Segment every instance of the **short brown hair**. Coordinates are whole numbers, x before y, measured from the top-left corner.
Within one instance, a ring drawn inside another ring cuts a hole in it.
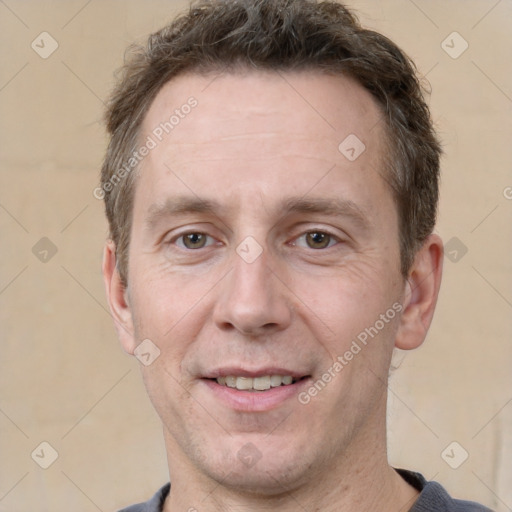
[[[118,172],[136,149],[143,119],[156,95],[165,83],[185,71],[202,72],[220,71],[225,72],[241,67],[259,70],[289,71],[308,69],[350,76],[373,95],[382,111],[388,137],[388,149],[384,165],[387,179],[392,191],[399,215],[401,270],[406,277],[417,250],[434,228],[437,211],[440,149],[414,64],[393,42],[381,34],[362,28],[356,18],[346,7],[334,1],[294,0],[205,0],[192,5],[188,12],[149,37],[146,46],[134,46],[121,71],[120,78],[107,107],[106,118],[110,141],[102,169],[101,184],[111,236],[116,246],[118,267],[123,283],[127,284],[128,252],[132,219],[135,173],[129,173],[121,180]]]

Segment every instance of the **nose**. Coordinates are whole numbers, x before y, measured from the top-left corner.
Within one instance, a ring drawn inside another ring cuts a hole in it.
[[[236,254],[234,256],[234,267],[223,282],[218,296],[213,315],[215,323],[220,329],[227,331],[236,330],[245,335],[256,336],[266,335],[285,329],[290,325],[292,314],[291,303],[288,291],[282,280],[269,266],[269,259],[265,251],[255,261],[248,263]]]

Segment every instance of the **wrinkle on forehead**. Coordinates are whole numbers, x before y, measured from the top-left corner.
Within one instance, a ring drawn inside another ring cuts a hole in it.
[[[353,126],[352,132],[364,132],[373,128],[379,121],[380,109],[372,95],[354,80],[344,75],[330,75],[314,70],[295,71],[286,73],[256,70],[243,73],[223,73],[212,82],[211,76],[188,73],[178,76],[163,86],[147,113],[144,123],[145,132],[150,131],[193,95],[198,104],[189,115],[193,120],[194,130],[187,129],[186,117],[169,136],[177,142],[190,141],[205,142],[209,140],[243,136],[248,133],[245,121],[250,116],[252,134],[261,133],[262,137],[284,133],[300,136],[304,121],[310,126],[311,132],[325,135],[333,132],[343,136],[348,124]]]
[[[369,188],[381,189],[384,150],[379,108],[371,94],[354,81],[343,76],[332,76],[312,71],[281,74],[254,71],[244,74],[224,74],[212,82],[210,77],[197,74],[180,75],[165,85],[157,96],[145,119],[146,134],[192,96],[199,102],[162,141],[146,156],[144,174],[152,174],[146,198],[162,198],[164,190],[188,189],[201,196],[234,200],[236,196],[258,192],[270,200],[278,200],[281,194],[305,194],[313,187],[326,193],[349,186],[347,194],[356,193],[368,211],[379,209],[377,204],[368,204],[369,199],[375,203],[382,202],[383,197],[370,199]],[[349,161],[339,150],[340,143],[352,133],[364,142],[366,149],[355,161]],[[345,173],[353,177],[343,185]],[[318,184],[326,185],[320,190]]]

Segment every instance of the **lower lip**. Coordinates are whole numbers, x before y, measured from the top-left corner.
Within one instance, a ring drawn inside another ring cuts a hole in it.
[[[273,409],[277,407],[290,398],[296,397],[302,387],[307,385],[309,378],[304,378],[292,384],[279,386],[265,391],[243,391],[223,385],[218,384],[215,380],[203,379],[203,381],[214,394],[230,408],[238,411],[255,412],[265,411]]]

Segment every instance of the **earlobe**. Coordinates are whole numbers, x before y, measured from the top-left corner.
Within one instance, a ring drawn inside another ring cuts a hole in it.
[[[442,275],[443,253],[443,245],[439,235],[431,234],[416,254],[405,285],[403,305],[403,311],[395,342],[395,346],[400,349],[407,350],[416,348],[423,343],[431,323],[437,301]]]
[[[123,349],[128,353],[132,355],[137,345],[134,336],[132,315],[126,288],[122,282],[116,263],[116,249],[113,240],[107,240],[104,250],[102,270],[107,299],[116,330]]]

